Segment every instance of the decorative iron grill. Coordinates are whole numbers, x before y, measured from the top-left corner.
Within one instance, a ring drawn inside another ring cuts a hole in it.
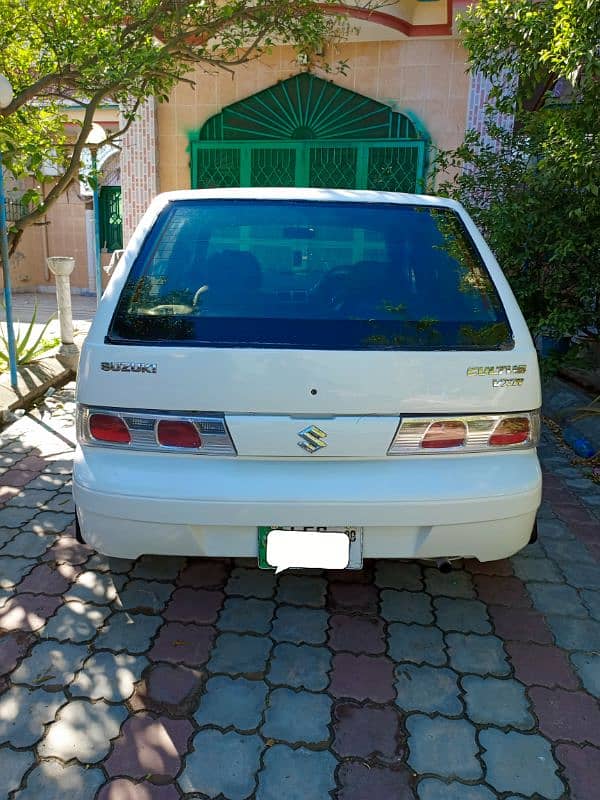
[[[306,73],[302,73],[230,106],[207,121],[203,128],[190,136],[191,182],[193,188],[269,186],[304,186],[421,192],[429,139],[412,119],[386,105]]]

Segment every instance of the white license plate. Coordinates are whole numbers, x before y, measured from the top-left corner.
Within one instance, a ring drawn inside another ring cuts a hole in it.
[[[342,527],[338,528],[304,528],[300,529],[282,528],[259,528],[259,564],[266,568],[275,568],[277,573],[289,568],[348,569],[358,569],[362,567],[362,529]]]

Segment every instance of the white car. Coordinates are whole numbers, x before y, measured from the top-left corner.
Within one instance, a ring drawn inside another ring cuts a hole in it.
[[[435,197],[363,191],[289,188],[182,191],[157,196],[142,219],[107,288],[82,351],[78,377],[78,444],[73,471],[79,536],[105,554],[132,558],[144,554],[254,557],[264,568],[309,567],[360,568],[363,558],[477,558],[484,561],[510,556],[533,539],[541,491],[541,474],[536,451],[539,433],[540,383],[536,353],[525,322],[502,271],[470,217],[458,203]]]

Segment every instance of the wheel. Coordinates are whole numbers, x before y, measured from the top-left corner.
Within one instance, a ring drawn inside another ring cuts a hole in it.
[[[82,535],[81,529],[78,516],[77,509],[75,512],[75,538],[77,542],[82,544],[86,544],[86,543]]]

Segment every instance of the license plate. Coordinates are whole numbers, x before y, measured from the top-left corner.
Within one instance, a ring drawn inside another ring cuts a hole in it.
[[[301,528],[287,527],[258,527],[258,555],[259,567],[263,569],[275,569],[277,573],[288,568],[353,569],[362,569],[362,545],[363,533],[362,528],[348,527],[305,527]]]

